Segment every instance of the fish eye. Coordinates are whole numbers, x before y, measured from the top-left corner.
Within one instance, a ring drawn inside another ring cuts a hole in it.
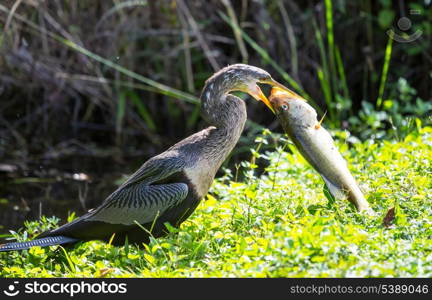
[[[288,108],[289,108],[287,104],[282,104],[281,107],[284,111],[288,110]]]

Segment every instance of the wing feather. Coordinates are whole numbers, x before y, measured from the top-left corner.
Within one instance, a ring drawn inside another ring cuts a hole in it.
[[[100,221],[111,224],[126,225],[134,225],[135,221],[142,224],[153,221],[155,217],[185,199],[188,193],[188,187],[186,183],[179,182],[162,184],[152,184],[152,183],[169,179],[173,174],[181,172],[186,164],[180,159],[166,152],[149,160],[145,163],[125,182],[115,191],[106,198],[101,205],[81,217],[54,230],[42,233],[40,236],[50,236],[58,234],[64,234],[85,228],[86,224],[91,224],[91,221]]]
[[[160,180],[166,178],[175,173],[181,171],[185,167],[186,163],[182,160],[178,158],[176,153],[165,152],[160,155],[154,157],[150,159],[146,162],[133,174],[120,186],[120,188],[132,185],[136,183],[144,183],[149,184]]]
[[[157,216],[162,214],[168,209],[176,205],[185,199],[188,193],[188,186],[184,183],[171,183],[173,184],[153,185],[135,185],[125,188],[117,195],[117,199],[112,199],[110,204],[115,203],[107,206],[103,205],[94,211],[87,219],[89,221],[100,221],[113,224],[133,225],[136,221],[141,224],[152,222]],[[116,200],[120,203],[119,205],[115,204]]]

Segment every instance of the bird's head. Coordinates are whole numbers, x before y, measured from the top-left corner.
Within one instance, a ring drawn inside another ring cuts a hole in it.
[[[239,91],[244,92],[250,95],[258,101],[262,101],[269,107],[272,112],[275,112],[272,106],[267,98],[262,91],[258,84],[267,84],[280,89],[288,92],[293,93],[291,90],[274,80],[268,72],[262,69],[253,66],[241,64],[236,64],[228,67],[223,70],[225,74],[225,78],[229,83],[231,91]]]

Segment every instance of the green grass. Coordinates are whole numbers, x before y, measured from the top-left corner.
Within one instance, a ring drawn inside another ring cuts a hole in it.
[[[74,248],[63,251],[57,247],[32,249],[24,252],[0,253],[0,276],[5,277],[101,277],[209,277],[275,277],[284,276],[305,277],[383,276],[396,277],[432,276],[432,163],[432,127],[416,129],[401,141],[393,141],[356,143],[349,147],[344,141],[348,135],[343,132],[336,133],[340,150],[349,163],[350,169],[360,184],[378,216],[370,217],[358,214],[348,202],[338,201],[330,204],[323,193],[323,182],[292,146],[281,142],[274,151],[262,153],[259,149],[262,144],[273,139],[272,135],[266,134],[258,140],[250,162],[243,162],[238,171],[227,171],[226,175],[215,181],[207,198],[190,218],[178,229],[171,229],[172,233],[165,238],[153,239],[149,245],[139,249],[135,246],[116,247],[97,241],[80,244]],[[29,239],[37,232],[56,225],[56,218],[45,219],[41,222],[27,222],[25,231],[15,235],[21,240]],[[396,216],[389,227],[383,226],[383,218],[390,207],[396,207]],[[258,166],[267,165],[263,174],[256,177]]]
[[[378,98],[376,103],[376,107],[379,109],[383,108],[382,107],[384,93],[385,85],[387,79],[390,62],[391,58],[393,41],[393,34],[392,32],[390,36],[386,47],[383,68],[380,81]]]

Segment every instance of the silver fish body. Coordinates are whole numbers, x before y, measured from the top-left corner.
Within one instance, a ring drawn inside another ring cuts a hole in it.
[[[296,95],[291,95],[280,91],[272,92],[270,101],[282,126],[299,151],[304,157],[323,178],[329,190],[334,197],[340,199],[344,199],[348,198],[356,207],[358,211],[367,211],[372,212],[370,206],[348,168],[346,160],[342,156],[336,147],[333,139],[326,129],[321,126],[317,119],[317,112],[305,101]]]

